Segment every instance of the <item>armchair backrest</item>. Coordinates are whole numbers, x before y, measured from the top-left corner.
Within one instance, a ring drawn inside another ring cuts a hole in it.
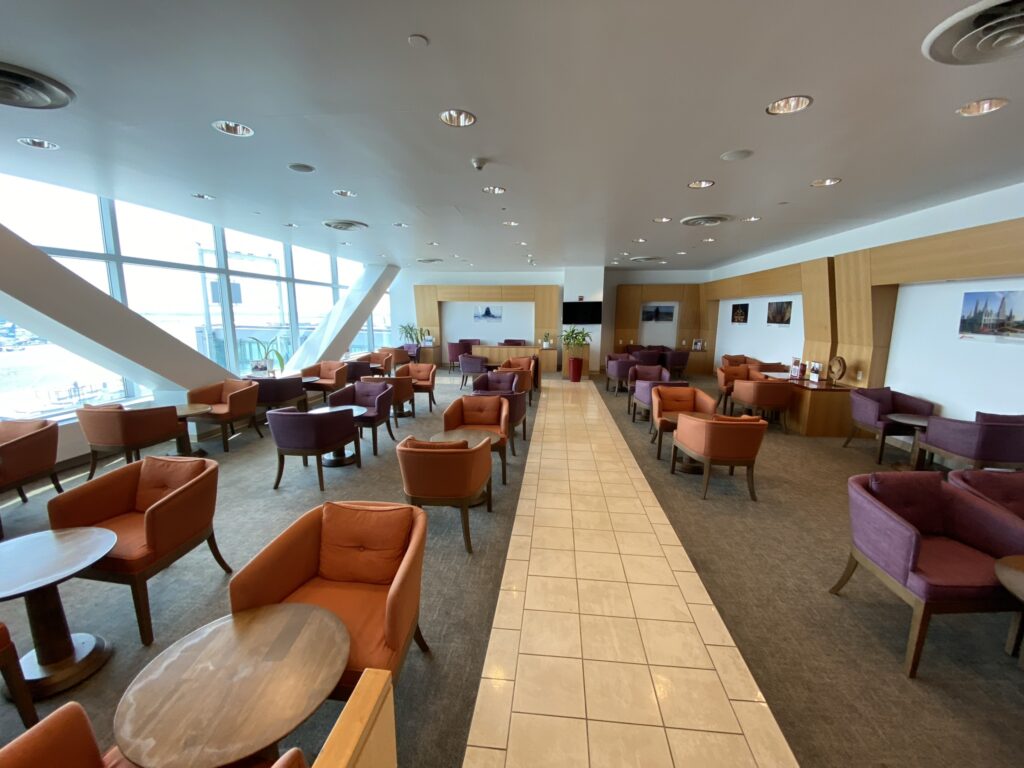
[[[327,402],[328,406],[347,405],[352,405],[356,404],[356,383],[345,385],[340,389],[336,390],[328,395]]]
[[[256,380],[258,387],[258,404],[274,404],[303,397],[305,393],[300,377],[290,376],[279,378],[261,378]]]
[[[788,407],[792,394],[792,385],[787,381],[767,380],[735,380],[734,385],[734,398],[743,403],[771,409],[780,409]]]
[[[446,345],[447,351],[447,355],[449,362],[453,362],[458,361],[461,354],[463,354],[463,345],[458,342],[448,342]]]
[[[257,405],[259,389],[257,381],[253,380],[242,380],[228,379],[223,382],[222,397],[222,402],[227,404],[229,416],[236,418],[253,413]]]
[[[861,485],[872,497],[924,535],[942,535],[946,532],[942,511],[942,476],[940,472],[919,472],[884,472],[868,474]]]
[[[491,472],[491,454],[489,441],[482,439],[471,447],[464,441],[449,443],[425,443],[408,436],[398,444],[396,450],[405,493],[413,498],[464,498],[478,492],[487,481]]]
[[[7,768],[41,768],[45,766],[59,766],[63,768],[104,768],[105,763],[86,712],[78,702],[68,702],[0,749],[0,764]]]
[[[386,416],[392,406],[394,398],[394,388],[383,379],[372,380],[362,380],[354,383],[356,404],[366,407],[376,408],[379,416]]]
[[[415,520],[414,508],[408,505],[383,502],[338,502],[324,502],[320,545],[319,576],[330,581],[375,584],[389,584],[393,581],[409,547]]]
[[[519,376],[516,372],[498,370],[483,374],[475,378],[473,382],[473,387],[474,391],[516,391],[517,383]]]
[[[658,364],[661,358],[662,353],[657,350],[644,349],[632,353],[633,358],[637,361],[638,365],[645,366],[653,366]]]
[[[891,412],[898,413],[909,413],[924,416],[928,416],[933,415],[935,404],[927,400],[902,393],[901,392],[891,391]]]
[[[347,362],[346,381],[351,382],[355,382],[360,380],[366,376],[370,376],[373,372],[370,362],[367,358],[366,360],[352,360]]]
[[[625,353],[631,355],[637,351],[641,351],[645,349],[643,345],[630,344],[624,346]]]
[[[482,397],[496,395],[500,396],[508,405],[508,418],[509,424],[518,424],[522,418],[526,415],[527,405],[527,393],[522,391],[500,390],[475,390],[467,397]]]
[[[41,419],[34,420],[20,420],[0,421],[0,484],[31,476],[52,468],[56,463],[59,429],[57,422]]]
[[[710,459],[746,461],[755,459],[767,428],[767,422],[760,418],[744,416],[740,417],[713,416],[712,420],[699,419],[682,414],[678,419],[675,438],[681,444]]]
[[[741,379],[745,380],[749,378],[749,368],[746,364],[734,365],[720,367],[717,371],[718,382],[720,386],[725,386],[736,380]]]
[[[410,363],[403,367],[407,368],[408,373],[398,375],[409,375],[417,381],[428,381],[432,386],[435,382],[437,366],[433,364],[425,363]]]
[[[972,492],[993,503],[1004,508],[1024,520],[1024,471],[1009,472],[981,470],[957,470],[949,473],[948,479],[951,484]]]
[[[389,375],[392,371],[394,359],[393,355],[389,352],[371,352],[369,362],[381,366],[381,370],[385,375]]]
[[[481,373],[486,371],[487,358],[483,356],[476,356],[466,353],[461,353],[458,358],[461,373]]]
[[[402,347],[409,356],[411,360],[418,361],[418,358],[420,347],[418,344],[412,343],[402,344]]]
[[[697,388],[686,386],[655,386],[652,391],[652,418],[659,419],[664,413],[677,412],[691,412],[714,413],[716,408],[716,400]]]
[[[180,429],[175,408],[171,405],[150,408],[126,410],[121,408],[84,408],[76,411],[83,432],[91,446],[107,446],[139,445],[175,435]]]
[[[628,376],[628,382],[632,383],[636,381],[670,381],[670,375],[668,370],[659,365],[644,365],[638,364],[630,369]]]
[[[766,373],[770,372],[775,373],[788,373],[791,366],[778,362],[762,362],[756,361],[748,364],[751,373],[755,372],[762,373]]]
[[[627,353],[609,353],[606,357],[605,362],[607,367],[607,363],[611,361],[629,360],[631,356]]]
[[[304,412],[290,407],[268,411],[267,418],[274,441],[279,448],[295,450],[314,450],[329,447],[355,434],[353,415],[349,409],[335,412],[312,413]]]
[[[467,425],[499,425],[500,421],[503,401],[499,396],[479,396],[468,398],[463,398],[463,423]]]
[[[459,343],[468,345],[472,346],[473,345],[480,345],[482,341],[478,338],[474,338],[472,339],[459,339]]]
[[[394,401],[399,403],[404,402],[410,399],[414,396],[413,380],[410,376],[392,376],[388,377],[368,377],[372,380],[379,379],[392,387]]]
[[[976,412],[975,421],[980,423],[995,424],[1024,424],[1024,415],[996,414],[981,412]]]
[[[923,443],[948,453],[974,460],[996,463],[1024,463],[1024,424],[979,422],[946,418],[932,415],[928,419],[927,428],[922,439]]]
[[[872,396],[872,390],[855,389],[850,392],[851,417],[854,422],[864,425],[876,426],[884,415],[881,411],[883,406],[879,399]]]
[[[506,339],[503,341],[503,345],[508,346],[526,346],[526,339]]]
[[[378,351],[382,353],[390,354],[392,356],[393,366],[396,366],[410,362],[410,356],[404,347],[381,347]]]
[[[665,366],[669,368],[680,368],[685,369],[688,363],[690,351],[670,350],[665,353]]]

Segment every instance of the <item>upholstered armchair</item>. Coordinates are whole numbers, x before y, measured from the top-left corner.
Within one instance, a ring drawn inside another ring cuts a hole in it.
[[[642,411],[644,416],[649,422],[649,432],[653,432],[654,420],[651,416],[653,401],[653,390],[656,386],[669,387],[686,387],[690,384],[686,381],[670,381],[668,369],[663,369],[661,380],[638,380],[634,382],[632,415],[631,420],[635,423],[638,410]]]
[[[606,391],[608,391],[610,382],[614,382],[614,396],[617,396],[623,387],[627,382],[629,370],[636,365],[636,361],[627,353],[611,353],[606,358],[605,368],[606,372]]]
[[[0,672],[7,686],[9,696],[14,703],[24,726],[28,728],[38,722],[38,717],[30,691],[24,677],[16,649],[11,639],[6,625],[0,622]],[[0,764],[4,764],[2,758],[2,751],[0,751]]]
[[[308,457],[315,457],[320,492],[324,492],[323,455],[330,452],[343,451],[348,444],[354,444],[354,463],[361,468],[361,458],[359,434],[350,410],[318,413],[306,413],[293,408],[283,408],[268,413],[268,421],[278,454],[278,469],[273,488],[278,490],[283,474],[286,455],[301,456],[304,466],[308,466]]]
[[[340,361],[323,360],[315,364],[301,369],[301,377],[317,377],[317,381],[302,385],[306,391],[316,391],[321,393],[325,401],[328,393],[345,386],[349,376],[348,363]]]
[[[685,374],[690,352],[686,350],[669,350],[664,353],[663,366],[669,370],[670,374],[682,378]]]
[[[172,439],[176,440],[180,453],[187,455],[191,453],[186,424],[178,420],[174,406],[166,406],[127,410],[119,403],[99,406],[86,406],[76,411],[80,427],[90,448],[90,461],[89,480],[94,476],[100,455],[113,452],[123,452],[126,464],[138,459],[140,449],[165,442]]]
[[[390,351],[379,351],[369,353],[369,364],[380,366],[379,371],[383,376],[389,376],[393,370],[394,358]]]
[[[391,354],[392,358],[392,369],[396,368],[401,365],[411,362],[411,359],[404,347],[381,347],[377,352]]]
[[[745,364],[731,366],[724,366],[717,369],[716,374],[718,385],[719,394],[717,403],[721,404],[723,413],[729,413],[729,401],[734,389],[734,382],[737,380],[745,380],[749,379],[749,367]]]
[[[645,347],[643,345],[629,344],[630,345],[625,345],[624,349],[625,353],[631,355],[636,352],[645,350]]]
[[[218,464],[208,459],[147,456],[142,460],[97,477],[50,500],[47,508],[52,530],[88,526],[105,528],[117,534],[117,542],[108,554],[78,575],[85,578],[131,586],[142,643],[148,646],[154,641],[148,596],[147,580],[205,541],[218,564],[227,573],[232,572],[218,550],[213,528],[217,492]]]
[[[637,386],[637,382],[643,381],[660,383],[669,381],[670,377],[669,373],[666,369],[659,365],[642,365],[636,364],[627,372],[627,413],[633,413],[635,422],[635,413],[633,410],[633,399]]]
[[[662,354],[659,350],[647,349],[646,348],[632,352],[631,356],[638,365],[647,366],[661,365]]]
[[[384,382],[393,388],[392,403],[392,413],[396,429],[399,425],[398,420],[399,416],[405,417],[410,416],[415,418],[415,393],[412,376],[400,376],[368,377],[363,379],[364,383]],[[411,410],[406,409],[406,404],[411,405]]]
[[[891,413],[907,413],[925,417],[930,417],[934,409],[934,404],[926,400],[894,391],[888,387],[854,389],[850,394],[852,426],[850,434],[842,446],[847,446],[856,434],[858,428],[871,432],[879,437],[879,446],[876,463],[881,465],[887,437],[895,435],[913,435],[915,431],[912,426],[891,421],[887,415]]]
[[[943,482],[939,472],[891,472],[852,476],[848,481],[849,505],[852,536],[851,550],[845,571],[829,592],[837,595],[861,564],[914,610],[903,668],[908,677],[915,677],[931,615],[945,613],[1020,611],[1020,603],[1001,587],[994,573],[994,561],[1003,556],[1024,553],[1024,521],[967,491]]]
[[[748,416],[734,417],[714,415],[709,419],[702,419],[686,414],[680,414],[674,435],[670,472],[674,475],[679,454],[703,464],[703,476],[702,499],[706,499],[713,465],[728,466],[732,476],[736,466],[745,466],[750,500],[757,501],[754,483],[754,464],[767,427],[767,422],[759,418]]]
[[[457,342],[448,342],[446,345],[447,356],[449,365],[449,373],[453,372],[460,362],[460,357],[464,352],[462,343]],[[464,353],[469,354],[468,350]]]
[[[388,669],[397,681],[409,645],[414,639],[423,652],[430,652],[418,626],[423,559],[428,519],[421,508],[399,503],[364,501],[327,502],[305,513],[273,540],[231,579],[229,592],[232,613],[268,605],[290,602],[320,606],[335,614],[347,627],[351,641],[347,666],[331,696],[344,697],[356,684],[365,668]]]
[[[496,395],[505,399],[509,406],[509,442],[512,454],[516,456],[515,428],[522,425],[522,437],[525,442],[527,438],[527,430],[526,419],[528,410],[527,405],[527,395],[523,392],[517,392],[511,389],[482,389],[477,387],[477,383],[487,381],[487,387],[498,385],[489,383],[487,377],[501,376],[501,374],[490,373],[477,378],[474,382],[474,389],[470,396],[475,397]]]
[[[970,492],[1024,520],[1024,471],[1011,472],[976,470],[957,470],[949,473],[948,480],[953,485]]]
[[[411,377],[414,393],[426,393],[428,397],[428,409],[431,413],[436,400],[434,394],[437,365],[422,363],[408,363],[398,367],[395,373],[399,377]]]
[[[411,362],[419,363],[419,357],[420,345],[413,343],[408,343],[402,345]]]
[[[527,394],[529,405],[532,405],[534,388],[536,388],[536,359],[532,357],[514,357],[503,362],[497,371],[503,373],[514,372],[516,375],[514,391]]]
[[[458,362],[461,374],[460,389],[464,388],[470,377],[486,372],[487,358],[484,356],[476,356],[466,353],[461,353],[458,359]]]
[[[384,380],[372,377],[367,380],[358,381],[328,395],[328,405],[358,405],[367,409],[363,415],[354,418],[361,435],[364,428],[370,429],[372,433],[372,454],[378,456],[378,427],[384,424],[392,441],[396,439],[390,425],[390,421],[394,392],[394,388]]]
[[[505,339],[502,343],[502,345],[507,346],[526,346],[526,339]]]
[[[361,380],[365,377],[374,375],[374,370],[371,366],[368,354],[364,359],[350,360],[346,362],[347,368],[347,381],[352,382],[357,382]]]
[[[481,339],[477,338],[463,338],[459,339],[459,343],[463,345],[463,349],[466,353],[471,352],[471,347],[475,345],[481,345]]]
[[[502,472],[502,485],[507,484],[507,459],[506,448],[509,436],[509,402],[500,396],[484,396],[468,397],[464,396],[452,402],[443,415],[444,432],[458,429],[475,430],[498,435],[500,439],[491,445],[491,450],[497,452],[501,458]]]
[[[1024,416],[1007,416],[977,412],[975,422],[933,416],[929,416],[926,429],[919,436],[919,460],[925,453],[933,455],[937,453],[952,459],[966,461],[975,469],[986,467],[1024,469]]]
[[[762,380],[771,378],[763,375],[769,373],[789,373],[790,369],[789,365],[782,363],[754,361],[748,364],[748,375],[751,380]]]
[[[245,419],[256,431],[260,438],[264,437],[255,418],[258,396],[258,385],[256,381],[228,380],[189,391],[187,395],[189,404],[203,404],[211,406],[211,412],[200,416],[192,417],[196,420],[209,421],[219,425],[221,430],[222,446],[225,452],[229,451],[229,431],[234,435],[236,422]]]
[[[729,409],[731,414],[737,405],[743,410],[748,410],[754,415],[769,415],[778,414],[784,433],[788,433],[787,424],[787,413],[793,393],[793,388],[790,382],[767,379],[759,380],[740,380],[733,381],[734,387]]]
[[[722,354],[722,360],[721,367],[725,367],[745,365],[751,365],[760,363],[761,361],[755,358],[745,355],[736,355]]]
[[[405,493],[410,504],[421,506],[454,506],[460,509],[462,528],[466,551],[472,554],[469,514],[469,507],[485,499],[488,513],[492,511],[491,455],[487,441],[481,440],[471,448],[466,440],[449,442],[423,442],[407,436],[396,448]]]
[[[670,385],[666,386],[658,385],[652,388],[652,403],[651,420],[655,430],[650,442],[657,440],[657,460],[661,459],[663,436],[665,432],[675,432],[678,415],[682,413],[693,413],[714,414],[716,409],[714,399],[701,390],[693,387]]]
[[[257,405],[264,407],[267,411],[277,408],[294,407],[301,411],[308,411],[308,398],[307,391],[298,375],[279,378],[261,378],[255,379],[258,386],[258,392]],[[323,395],[326,399],[326,391]]]
[[[498,370],[482,374],[473,379],[472,386],[473,392],[482,392],[488,394],[503,394],[507,392],[522,392],[518,385],[519,372],[507,370]]]
[[[29,502],[23,486],[35,480],[48,476],[58,493],[63,492],[55,469],[58,441],[58,422],[40,419],[36,420],[18,420],[0,421],[0,492],[16,489],[23,503]],[[0,539],[3,535],[2,523],[0,524]]]

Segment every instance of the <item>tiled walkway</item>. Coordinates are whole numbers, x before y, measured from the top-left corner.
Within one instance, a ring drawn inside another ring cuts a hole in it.
[[[463,765],[475,768],[597,768],[770,767],[797,765],[788,745],[684,549],[592,383],[571,384],[547,380],[532,425],[527,466]]]

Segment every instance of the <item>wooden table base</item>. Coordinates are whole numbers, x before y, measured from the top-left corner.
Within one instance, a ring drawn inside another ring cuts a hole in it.
[[[105,664],[112,654],[114,648],[104,638],[87,633],[75,633],[70,636],[73,653],[64,659],[48,664],[41,664],[34,649],[22,656],[20,660],[23,673],[33,699],[40,699],[48,697],[72,687],[94,674]],[[4,695],[11,698],[5,686]]]
[[[348,466],[356,463],[357,458],[355,454],[346,454],[343,449],[340,451],[336,451],[332,453],[326,454],[322,460],[323,467],[335,467]]]
[[[704,469],[702,464],[695,461],[685,454],[683,454],[681,461],[677,464],[676,471],[688,474],[703,474]]]

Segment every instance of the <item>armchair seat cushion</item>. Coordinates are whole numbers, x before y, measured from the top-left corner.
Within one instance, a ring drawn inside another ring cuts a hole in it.
[[[108,529],[116,535],[117,541],[112,549],[99,563],[104,570],[122,573],[132,573],[142,570],[156,559],[156,552],[147,544],[145,529],[145,515],[140,512],[129,512],[102,521],[96,526]]]
[[[926,600],[978,599],[986,597],[1002,589],[994,573],[994,557],[957,541],[943,536],[923,536],[916,567],[908,576],[907,586],[913,593]]]
[[[401,650],[388,648],[385,638],[385,611],[389,588],[387,584],[368,584],[333,581],[315,576],[285,598],[284,602],[316,605],[332,612],[346,625],[350,638],[350,652],[346,670],[340,681],[343,687],[353,686],[357,683],[362,671],[367,668],[386,669],[395,672]]]
[[[211,406],[210,416],[227,416],[229,413],[229,405],[225,403],[218,403]]]
[[[363,406],[366,408],[365,413],[355,419],[357,422],[361,420],[371,420],[377,418],[378,412],[375,407]]]

